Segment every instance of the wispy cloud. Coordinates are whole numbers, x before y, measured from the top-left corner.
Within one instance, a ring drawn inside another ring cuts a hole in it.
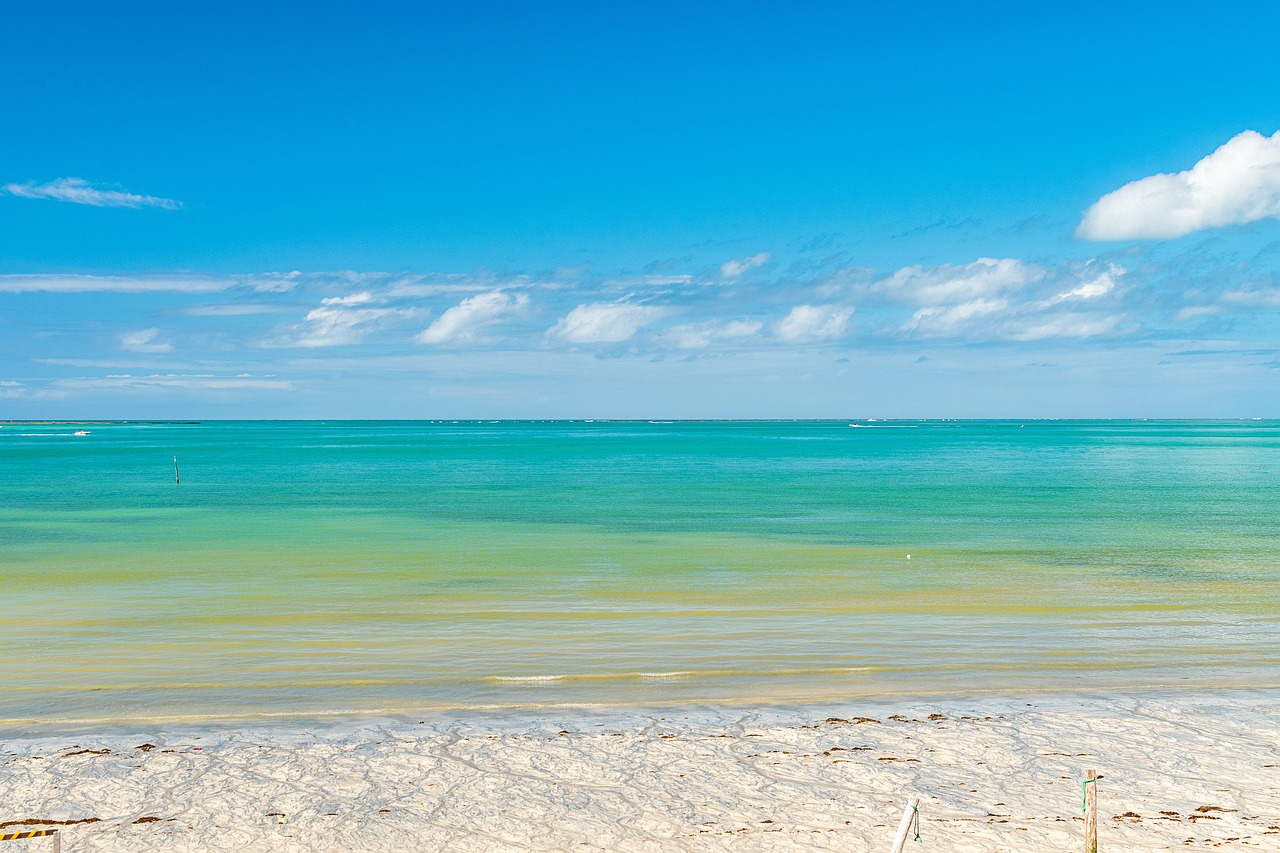
[[[138,353],[165,353],[173,350],[172,344],[161,338],[160,330],[155,327],[126,333],[121,336],[120,344],[123,349]]]
[[[791,343],[815,342],[842,337],[845,333],[854,308],[838,305],[804,305],[794,306],[789,313],[774,325],[774,333],[781,340]]]
[[[720,266],[720,274],[722,278],[727,279],[737,278],[752,269],[768,264],[772,258],[771,252],[761,252],[749,257],[727,261]]]
[[[245,374],[230,376],[211,374],[153,374],[145,376],[138,376],[127,374],[116,374],[100,377],[74,377],[55,380],[50,384],[53,389],[97,389],[147,391],[181,389],[287,391],[295,387],[289,381],[272,377],[264,377]]]
[[[758,337],[763,327],[763,322],[747,320],[734,320],[732,321],[707,321],[683,324],[671,327],[661,334],[661,341],[671,345],[678,349],[691,350],[702,350],[718,345],[740,343],[746,340]]]
[[[388,307],[382,304],[382,300],[366,290],[352,295],[322,299],[320,305],[307,313],[302,322],[288,329],[283,336],[269,341],[265,345],[271,347],[301,347],[308,348],[358,344],[371,332],[394,321],[410,318],[416,313],[413,309]]]
[[[957,335],[973,328],[975,321],[1003,313],[1009,306],[1009,301],[1002,299],[981,298],[949,306],[930,306],[917,310],[909,321],[902,327],[904,331],[919,334],[926,337],[943,337]]]
[[[236,280],[224,278],[174,275],[170,276],[116,276],[37,274],[20,274],[16,275],[0,275],[0,292],[11,293],[40,292],[69,293],[107,292],[126,293],[167,292],[190,293],[205,293],[222,291],[235,286]]]
[[[1021,341],[1036,341],[1054,339],[1083,339],[1109,334],[1123,321],[1122,315],[1111,313],[1088,313],[1072,311],[1063,311],[1043,315],[1020,318],[1009,326],[1007,335],[1009,339]]]
[[[578,305],[548,331],[549,336],[571,343],[620,343],[633,337],[639,329],[669,314],[668,308],[623,302]]]
[[[117,208],[122,207],[130,208],[153,207],[169,210],[177,210],[183,207],[182,202],[167,198],[132,193],[121,190],[96,187],[81,178],[61,178],[42,184],[31,182],[22,184],[12,183],[4,185],[3,190],[10,195],[31,199],[45,199],[99,207]]]
[[[1125,274],[1125,270],[1117,265],[1111,263],[1106,270],[1096,276],[1078,285],[1052,295],[1038,303],[1039,307],[1048,307],[1066,302],[1078,302],[1095,299],[1105,296],[1115,290],[1119,277]]]
[[[1243,287],[1224,292],[1221,297],[1223,302],[1240,305],[1255,306],[1280,307],[1280,287]]]
[[[180,309],[179,313],[189,316],[202,317],[224,317],[247,316],[289,312],[295,310],[293,306],[259,302],[245,302],[241,303],[231,302],[232,303],[209,304],[190,306]]]
[[[1193,305],[1184,307],[1178,311],[1174,318],[1176,323],[1182,323],[1218,314],[1222,312],[1222,307],[1217,305]]]
[[[1102,197],[1085,212],[1075,235],[1083,239],[1101,241],[1173,239],[1201,230],[1280,217],[1280,131],[1269,138],[1249,129],[1239,134],[1183,172],[1153,175],[1134,181]]]
[[[466,298],[457,305],[449,308],[415,339],[421,343],[436,345],[474,343],[480,332],[490,325],[512,314],[528,304],[528,296],[524,294],[511,294],[498,291],[493,291]]]
[[[50,292],[55,293],[142,293],[163,292],[186,293],[210,293],[236,289],[245,289],[260,293],[287,292],[297,287],[307,278],[324,281],[333,276],[324,274],[305,277],[297,271],[286,273],[270,272],[247,275],[215,276],[181,273],[163,273],[128,275],[61,274],[14,274],[0,275],[0,293]]]
[[[929,268],[918,265],[903,268],[871,286],[872,291],[904,302],[921,305],[953,304],[978,299],[988,299],[1007,292],[1017,291],[1045,277],[1045,270],[1038,266],[1015,259],[980,258],[971,264],[957,265],[947,264]]]
[[[889,297],[916,308],[897,330],[908,337],[1000,341],[1027,341],[1054,338],[1086,338],[1119,330],[1124,316],[1116,310],[1120,280],[1127,270],[1113,263],[1100,270],[1097,262],[1075,263],[1052,269],[1014,259],[980,259],[971,264],[904,268],[871,285],[870,294]]]

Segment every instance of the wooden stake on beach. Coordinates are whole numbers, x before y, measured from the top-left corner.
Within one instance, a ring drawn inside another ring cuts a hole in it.
[[[1094,769],[1087,769],[1085,773],[1085,777],[1083,785],[1085,818],[1085,853],[1097,853],[1098,849],[1097,832],[1097,804],[1096,781],[1098,777]]]
[[[901,853],[908,838],[913,820],[918,813],[919,797],[912,797],[908,803],[901,820],[890,853]]]

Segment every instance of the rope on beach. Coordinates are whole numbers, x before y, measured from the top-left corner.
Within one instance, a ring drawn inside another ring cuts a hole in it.
[[[1100,776],[1099,777],[1089,778],[1085,778],[1082,783],[1082,813],[1087,812],[1087,804],[1088,800],[1087,795],[1087,785],[1091,783],[1095,783]]]
[[[0,841],[20,840],[23,839],[53,835],[58,833],[59,829],[33,829],[0,834]]]
[[[914,813],[913,816],[913,823],[914,841],[923,843],[920,833],[920,817],[918,807],[913,803],[912,808]]]

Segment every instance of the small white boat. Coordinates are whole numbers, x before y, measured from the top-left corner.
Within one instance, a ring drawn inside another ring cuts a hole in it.
[[[78,430],[72,435],[79,436],[86,436],[90,435],[90,432],[82,429],[83,430]]]

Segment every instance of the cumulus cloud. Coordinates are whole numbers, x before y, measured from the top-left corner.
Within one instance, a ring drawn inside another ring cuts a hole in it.
[[[548,331],[549,336],[573,343],[618,343],[632,338],[640,328],[667,315],[669,310],[661,307],[622,302],[582,304],[575,308]]]
[[[936,267],[928,268],[918,265],[903,268],[871,286],[871,291],[904,302],[926,306],[955,304],[975,300],[989,299],[1001,294],[1020,290],[1044,278],[1046,274],[1044,268],[1015,259],[980,258],[971,264],[955,265],[946,264]]]
[[[662,335],[663,341],[679,349],[705,349],[714,345],[744,340],[757,336],[763,327],[762,322],[746,320],[736,320],[726,322],[714,321],[690,323],[675,326],[665,331]]]
[[[774,325],[774,334],[781,340],[792,343],[812,342],[837,338],[844,335],[850,318],[853,312],[853,308],[837,305],[805,305],[794,306],[789,314]]]
[[[172,351],[173,347],[171,343],[160,338],[160,329],[155,327],[122,334],[120,341],[121,347],[126,350],[139,353],[162,353]]]
[[[417,342],[437,345],[449,343],[462,344],[474,342],[484,328],[517,311],[528,303],[528,297],[524,294],[513,295],[499,291],[491,291],[463,299],[459,304],[448,309],[434,322],[416,337]]]
[[[4,185],[4,191],[13,196],[31,199],[45,199],[99,207],[126,208],[155,207],[168,210],[182,209],[182,202],[166,198],[95,187],[83,179],[71,177],[58,179],[44,184],[30,182],[23,184],[12,183]]]
[[[1084,214],[1075,234],[1081,239],[1098,241],[1174,239],[1201,230],[1280,217],[1280,131],[1270,137],[1248,129],[1234,137],[1186,171],[1153,175],[1130,183],[1100,198]]]
[[[771,252],[761,252],[755,255],[746,258],[731,260],[723,263],[720,268],[721,277],[725,279],[731,279],[739,277],[751,269],[765,265],[771,260]]]
[[[268,344],[272,346],[305,347],[309,348],[355,344],[360,343],[367,334],[391,321],[413,315],[410,310],[382,306],[379,299],[366,290],[348,296],[324,298],[320,306],[310,311],[285,339]]]

